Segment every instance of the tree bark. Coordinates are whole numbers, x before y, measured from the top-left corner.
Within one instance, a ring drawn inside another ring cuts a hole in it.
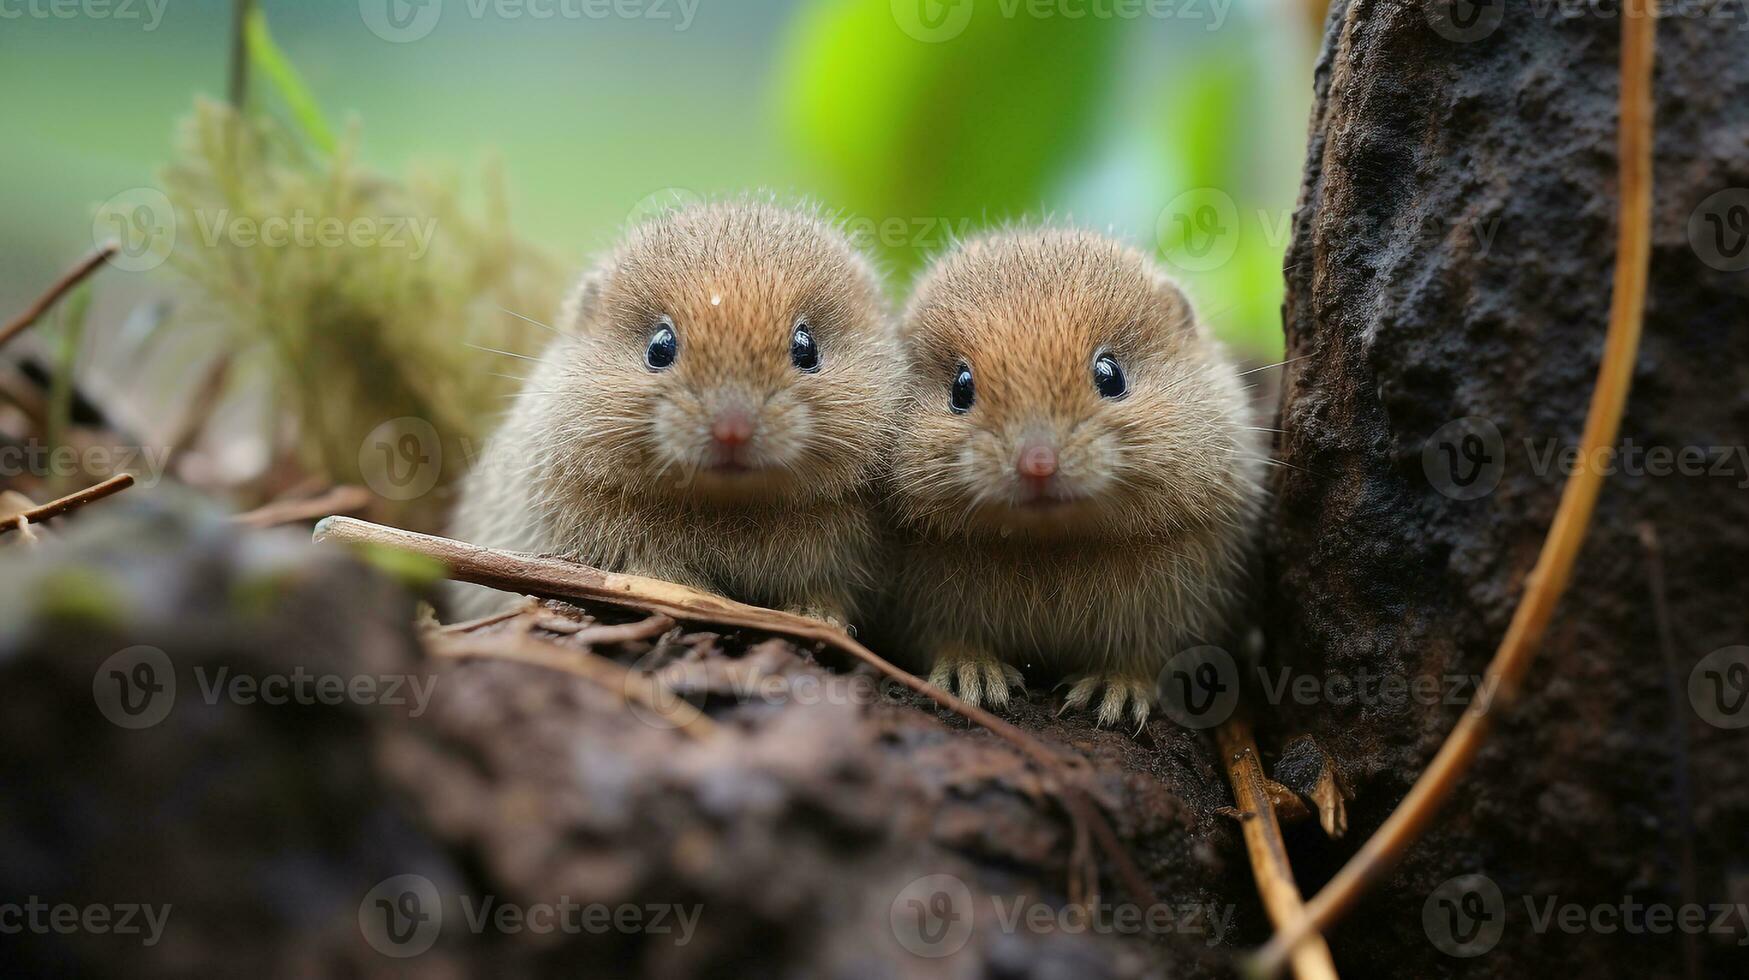
[[[1302,832],[1292,841],[1309,885],[1325,877],[1389,814],[1472,696],[1533,565],[1578,440],[1607,322],[1614,240],[1619,21],[1594,9],[1497,0],[1485,6],[1339,0],[1331,11],[1319,66],[1304,181],[1287,262],[1287,368],[1280,409],[1280,459],[1268,532],[1270,677],[1309,675],[1319,683],[1309,698],[1273,684],[1275,736],[1306,730],[1337,756],[1358,797],[1349,807],[1354,831],[1339,845]],[[1734,903],[1749,900],[1749,728],[1733,692],[1749,693],[1749,614],[1737,581],[1749,540],[1749,180],[1749,42],[1739,8],[1671,6],[1659,23],[1652,265],[1645,332],[1620,442],[1577,572],[1519,699],[1428,837],[1331,937],[1343,975],[1719,975],[1743,961],[1749,923],[1650,934],[1642,911],[1620,919],[1600,907]],[[1540,919],[1552,903],[1586,910],[1579,929]],[[1482,896],[1480,926],[1452,913],[1467,891]]]

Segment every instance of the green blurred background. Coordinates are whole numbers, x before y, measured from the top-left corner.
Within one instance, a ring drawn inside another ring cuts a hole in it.
[[[522,363],[492,351],[536,352],[559,304],[566,281],[631,223],[658,206],[755,189],[822,201],[881,262],[899,299],[927,259],[959,237],[1011,221],[1050,219],[1112,232],[1158,255],[1187,287],[1207,323],[1251,366],[1280,358],[1281,265],[1302,155],[1319,0],[173,0],[0,0],[0,314],[21,309],[79,256],[114,236],[129,248],[0,357],[0,444],[53,448],[146,447],[163,455],[162,474],[247,507],[328,485],[363,483],[375,493],[375,515],[412,527],[439,527],[454,490],[517,385]],[[406,218],[434,233],[428,248],[391,247],[378,240],[268,242],[214,230],[292,218],[363,223],[379,236]],[[105,463],[84,461],[72,472],[10,474],[36,499],[108,476]],[[415,446],[421,480],[403,488],[392,448]],[[19,372],[28,366],[50,381],[38,394]],[[1270,402],[1270,374],[1255,375],[1259,405]]]
[[[702,196],[754,187],[815,196],[861,220],[853,226],[885,257],[900,293],[921,259],[957,234],[1011,219],[1048,216],[1112,230],[1173,260],[1215,328],[1252,358],[1270,358],[1279,347],[1280,261],[1300,163],[1313,45],[1307,10],[1292,2],[1193,0],[1149,4],[1122,0],[696,0],[534,0],[487,4],[481,0],[263,0],[271,33],[335,131],[356,122],[361,161],[388,174],[424,169],[456,174],[466,188],[493,159],[503,167],[515,230],[570,266],[607,244],[644,199],[670,188]],[[0,215],[0,309],[18,309],[91,242],[98,204],[130,188],[154,187],[173,152],[175,126],[198,94],[225,96],[232,5],[226,0],[96,0],[57,10],[47,0],[8,0],[0,20]],[[98,310],[121,311],[168,274],[108,275],[100,285]],[[257,96],[265,112],[290,112],[270,91]],[[1211,246],[1178,241],[1185,234],[1222,237]],[[384,17],[400,14],[410,26],[400,33]]]

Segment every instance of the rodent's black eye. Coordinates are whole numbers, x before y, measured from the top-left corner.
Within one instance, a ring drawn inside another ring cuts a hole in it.
[[[975,400],[975,388],[971,368],[962,362],[957,367],[950,390],[950,409],[957,414],[963,414],[969,411]]]
[[[650,335],[645,354],[646,365],[652,370],[662,370],[672,365],[677,358],[677,339],[672,327],[664,320]]]
[[[818,348],[808,324],[804,321],[798,321],[792,335],[790,353],[793,364],[802,371],[811,373],[820,370],[820,360]]]
[[[1093,375],[1095,387],[1103,397],[1113,399],[1122,397],[1127,392],[1127,381],[1120,365],[1110,354],[1100,354],[1093,363]]]

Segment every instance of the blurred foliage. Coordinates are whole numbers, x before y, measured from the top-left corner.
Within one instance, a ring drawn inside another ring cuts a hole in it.
[[[420,178],[398,181],[370,173],[356,164],[356,130],[339,139],[332,158],[318,153],[307,138],[264,118],[245,119],[228,106],[202,100],[182,129],[177,158],[162,177],[182,232],[170,262],[194,289],[195,314],[223,328],[229,348],[271,382],[270,395],[293,425],[284,438],[305,469],[339,483],[360,481],[360,454],[367,435],[381,422],[410,415],[431,423],[442,440],[444,477],[457,475],[512,382],[492,373],[509,369],[468,344],[527,351],[538,344],[537,329],[504,310],[544,309],[558,293],[558,272],[551,262],[515,238],[507,221],[501,177],[491,176],[487,213],[474,217],[459,207],[455,182]],[[231,235],[233,223],[306,218],[364,230],[332,241],[291,234],[283,244]],[[420,226],[433,232],[427,251],[416,247]]]
[[[890,0],[834,0],[804,10],[799,16],[777,87],[786,103],[782,109],[798,143],[819,164],[830,185],[827,200],[853,214],[879,222],[897,218],[908,230],[902,238],[877,237],[884,256],[898,272],[911,271],[944,244],[940,228],[977,228],[1043,212],[1051,185],[1087,154],[1099,120],[1096,109],[1115,80],[1110,68],[1122,24],[1110,18],[1073,19],[1004,16],[996,3],[976,4],[962,30],[936,44],[918,38],[897,27]]]
[[[1285,218],[1292,200],[1297,159],[1283,170],[1255,162],[1279,150],[1266,139],[1280,87],[1272,88],[1257,31],[1234,20],[1217,32],[1192,19],[1161,25],[1114,17],[1034,16],[998,3],[962,4],[917,0],[916,15],[890,0],[829,0],[799,14],[775,88],[792,143],[816,166],[827,200],[844,208],[904,285],[921,265],[957,237],[1016,220],[1062,218],[1114,230],[1166,260],[1220,334],[1257,359],[1279,355]],[[1185,236],[1218,236],[1219,261],[1177,261],[1194,251]],[[1100,171],[1111,153],[1131,153],[1144,162],[1130,172]],[[1212,197],[1224,203],[1219,220],[1210,219],[1201,204]],[[1184,222],[1173,209],[1181,204],[1190,209]]]

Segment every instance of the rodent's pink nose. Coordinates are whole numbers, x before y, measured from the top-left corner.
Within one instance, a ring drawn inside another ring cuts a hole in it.
[[[716,442],[727,447],[735,447],[747,443],[753,435],[754,423],[750,415],[744,411],[726,410],[717,414],[711,425],[711,435]]]
[[[1058,458],[1054,449],[1048,445],[1032,444],[1022,448],[1017,463],[1017,470],[1024,477],[1034,480],[1046,480],[1058,472]]]

